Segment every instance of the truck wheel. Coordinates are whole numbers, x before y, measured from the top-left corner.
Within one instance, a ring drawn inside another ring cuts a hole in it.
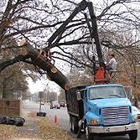
[[[89,132],[88,129],[87,125],[85,128],[85,134],[86,140],[94,140],[94,134]]]
[[[137,138],[138,133],[137,130],[134,130],[130,132],[129,135],[130,140],[136,140]]]
[[[70,115],[70,122],[69,120],[70,124],[69,123],[70,126],[70,130],[72,133],[72,117]]]
[[[74,132],[72,133],[77,134],[79,129],[78,124],[78,122],[77,118],[70,116],[70,126],[71,132]]]

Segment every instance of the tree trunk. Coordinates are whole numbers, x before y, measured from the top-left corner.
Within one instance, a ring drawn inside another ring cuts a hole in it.
[[[68,90],[70,88],[70,84],[67,78],[52,64],[48,58],[43,55],[40,51],[34,48],[33,47],[32,45],[27,42],[26,41],[24,45],[23,43],[23,47],[21,53],[23,55],[29,56],[32,60],[34,65],[38,66],[40,68],[45,71],[47,71],[47,75],[49,76],[50,80],[54,81],[56,83],[62,88],[66,90]]]

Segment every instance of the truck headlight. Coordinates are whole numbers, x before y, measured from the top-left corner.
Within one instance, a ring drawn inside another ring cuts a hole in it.
[[[97,118],[96,120],[92,119],[90,121],[90,125],[96,125],[100,123],[100,122]]]

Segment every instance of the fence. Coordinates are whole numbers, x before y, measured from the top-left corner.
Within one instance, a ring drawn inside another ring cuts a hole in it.
[[[10,117],[16,116],[20,116],[20,100],[14,100],[0,99],[0,115],[10,116],[8,117],[12,116]]]

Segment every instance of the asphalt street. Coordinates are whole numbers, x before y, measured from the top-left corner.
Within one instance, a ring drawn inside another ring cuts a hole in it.
[[[55,122],[56,122],[55,117],[57,117],[57,124],[61,126],[61,128],[69,132],[68,133],[68,134],[73,135],[74,135],[74,134],[70,132],[69,125],[69,116],[67,112],[67,108],[66,107],[62,107],[59,109],[53,108],[55,109],[50,109],[49,103],[48,105],[47,103],[41,106],[41,110],[42,112],[46,112],[47,115],[50,119],[51,120]],[[38,103],[28,101],[24,101],[23,103],[24,105],[24,109],[26,109],[28,111],[34,111],[39,112],[40,110],[40,104]],[[125,136],[117,136],[101,137],[97,137],[96,140],[129,140],[129,138],[126,134]],[[140,130],[138,136],[137,140],[140,140]],[[82,140],[84,139],[84,136],[82,136],[81,139]],[[75,136],[76,138],[76,135]]]

